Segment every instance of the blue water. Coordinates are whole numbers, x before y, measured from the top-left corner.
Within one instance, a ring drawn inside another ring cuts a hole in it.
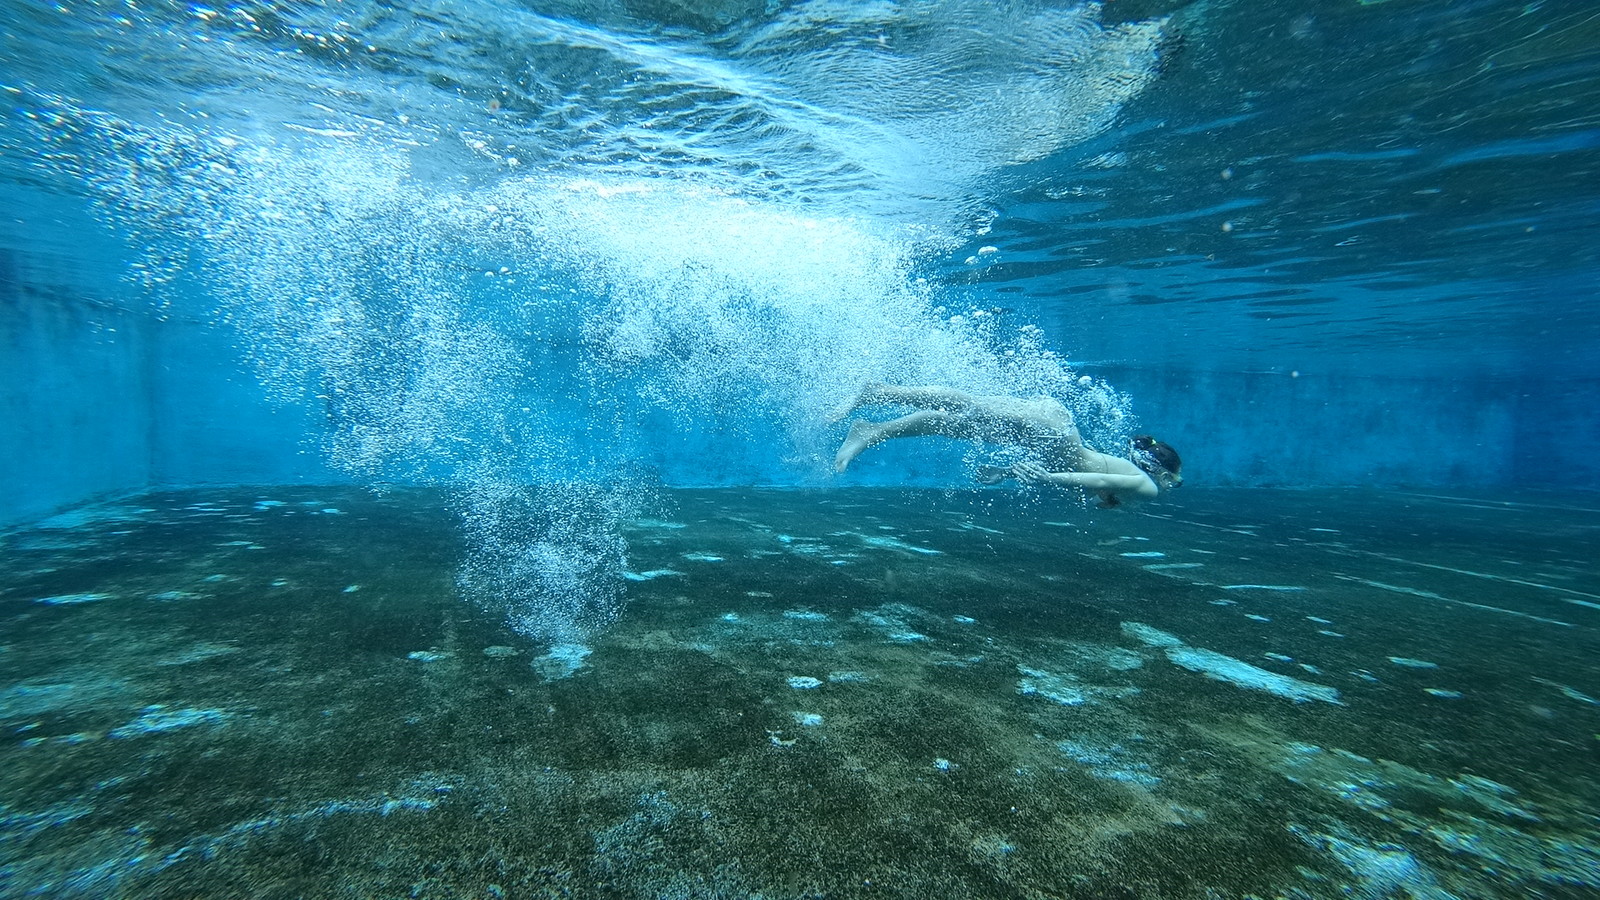
[[[1580,896],[1593,888],[1594,675],[1583,660],[1598,590],[1590,554],[1600,438],[1600,262],[1592,230],[1600,210],[1600,19],[1586,2],[915,2],[200,3],[8,0],[0,14],[0,603],[9,604],[0,660],[14,764],[0,806],[0,896],[156,896],[179,887],[234,894],[305,841],[274,897],[413,890],[420,896],[1018,895],[1137,896]],[[1091,446],[1109,451],[1148,431],[1179,448],[1188,486],[1145,508],[1096,511],[1075,492],[975,488],[976,467],[1013,461],[995,448],[931,437],[877,448],[835,475],[836,409],[872,381],[1061,399]],[[350,758],[396,692],[416,714],[458,702],[498,736],[489,693],[532,691],[518,722],[570,705],[546,773],[524,772],[497,819],[491,748],[520,740],[430,725],[448,764],[407,739],[388,749],[375,790],[321,759],[314,695],[338,683],[351,718],[326,746]],[[884,692],[829,708],[776,709],[759,650],[800,654],[821,698],[858,675]],[[883,798],[924,776],[974,779],[958,801],[922,794],[896,825],[877,807],[832,809],[867,784]],[[1449,636],[1429,654],[1391,634],[1332,664],[1303,659],[1301,645],[1410,624]],[[260,767],[210,799],[168,803],[169,834],[136,810],[183,787],[187,769]],[[666,654],[638,670],[745,719],[672,717],[627,674],[642,651]],[[821,778],[826,802],[802,803],[795,847],[761,845],[762,808]],[[389,878],[383,852],[354,848],[372,816],[397,823],[395,854],[455,861]],[[1425,677],[1434,665],[1473,673],[1371,704],[1359,673]],[[929,615],[989,622],[1022,615],[1000,645],[917,625]],[[714,523],[800,516],[840,516],[803,533],[719,534]],[[979,557],[918,537],[918,506],[944,509]],[[1221,782],[1259,784],[1261,804],[1228,809],[1260,830],[1217,828]],[[1101,711],[1087,735],[1013,705],[1020,698]],[[140,655],[146,642],[216,675],[194,691]],[[1256,647],[1244,635],[1282,622],[1274,603],[1328,624]],[[1029,827],[1010,832],[988,791],[1045,798]],[[1178,551],[1137,540],[1177,521],[1219,541]],[[965,751],[902,759],[882,747],[965,735]],[[824,733],[834,743],[797,768],[742,753],[789,751]],[[1044,786],[989,781],[1047,751]],[[768,555],[812,562],[754,576],[726,563]],[[1186,722],[1182,734],[1151,735],[1149,701]],[[159,771],[139,771],[137,742],[166,742]],[[1251,762],[1184,767],[1185,746]],[[858,503],[885,519],[870,531],[830,505]],[[844,574],[884,553],[901,563],[852,582]],[[540,855],[506,836],[538,818]],[[1222,619],[1146,614],[1190,601]],[[1355,547],[1339,538],[1366,521],[1388,530]],[[1407,739],[1342,742],[1414,721]],[[264,561],[210,572],[215,550]],[[294,671],[284,709],[261,685]],[[721,840],[749,855],[733,870],[711,850]],[[1052,860],[1038,848],[1062,841],[1090,848]],[[1083,794],[1103,781],[1145,793]],[[807,638],[807,621],[853,622]],[[875,858],[901,878],[872,885]]]

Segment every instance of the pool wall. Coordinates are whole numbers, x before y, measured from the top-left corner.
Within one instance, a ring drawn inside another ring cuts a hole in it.
[[[33,207],[34,215],[10,221],[0,232],[0,467],[7,487],[0,499],[0,528],[24,524],[85,500],[154,487],[227,483],[325,483],[347,480],[321,456],[326,413],[309,390],[299,402],[273,402],[257,382],[233,326],[168,312],[123,277],[119,243],[94,235],[94,222],[80,206],[7,188]],[[1249,372],[1164,367],[1154,359],[1149,366],[1098,366],[1093,373],[1131,395],[1144,427],[1180,448],[1191,483],[1242,486],[1384,485],[1470,489],[1577,487],[1592,490],[1600,483],[1600,419],[1592,403],[1600,378],[1475,372],[1467,364],[1426,377],[1357,371]],[[796,455],[790,439],[757,422],[716,422],[685,432],[666,416],[644,413],[635,459],[675,485],[819,483],[826,452]],[[866,454],[847,478],[849,484],[960,484],[960,450],[905,443]],[[209,310],[205,298],[192,298],[172,309]],[[160,290],[196,291],[181,277]]]

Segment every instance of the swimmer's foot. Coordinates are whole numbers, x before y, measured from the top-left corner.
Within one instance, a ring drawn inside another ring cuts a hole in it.
[[[866,382],[860,389],[854,397],[845,404],[835,409],[828,415],[827,422],[831,424],[842,421],[861,406],[870,402],[872,396],[883,386],[881,382]]]
[[[835,465],[835,472],[843,472],[856,457],[873,443],[877,430],[873,423],[861,419],[853,423],[849,433],[836,454]]]
[[[974,474],[974,480],[985,485],[992,485],[1000,483],[1009,477],[1013,477],[1013,473],[1010,467],[1004,467],[984,465],[978,466]]]

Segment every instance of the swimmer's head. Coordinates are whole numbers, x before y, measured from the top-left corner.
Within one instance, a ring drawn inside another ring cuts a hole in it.
[[[1173,487],[1180,486],[1182,482],[1180,457],[1171,446],[1148,435],[1135,435],[1131,442],[1132,449],[1131,460],[1154,479],[1159,484],[1163,483],[1160,476],[1165,475]]]

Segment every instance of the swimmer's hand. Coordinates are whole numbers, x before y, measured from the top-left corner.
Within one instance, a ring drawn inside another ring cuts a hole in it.
[[[1022,484],[1032,486],[1052,483],[1055,479],[1053,475],[1037,463],[1025,461],[1013,465],[1010,470],[1012,475]]]
[[[1008,467],[1001,467],[984,465],[977,468],[974,474],[974,479],[980,483],[986,485],[998,484],[1008,478],[1012,477],[1012,469]]]

